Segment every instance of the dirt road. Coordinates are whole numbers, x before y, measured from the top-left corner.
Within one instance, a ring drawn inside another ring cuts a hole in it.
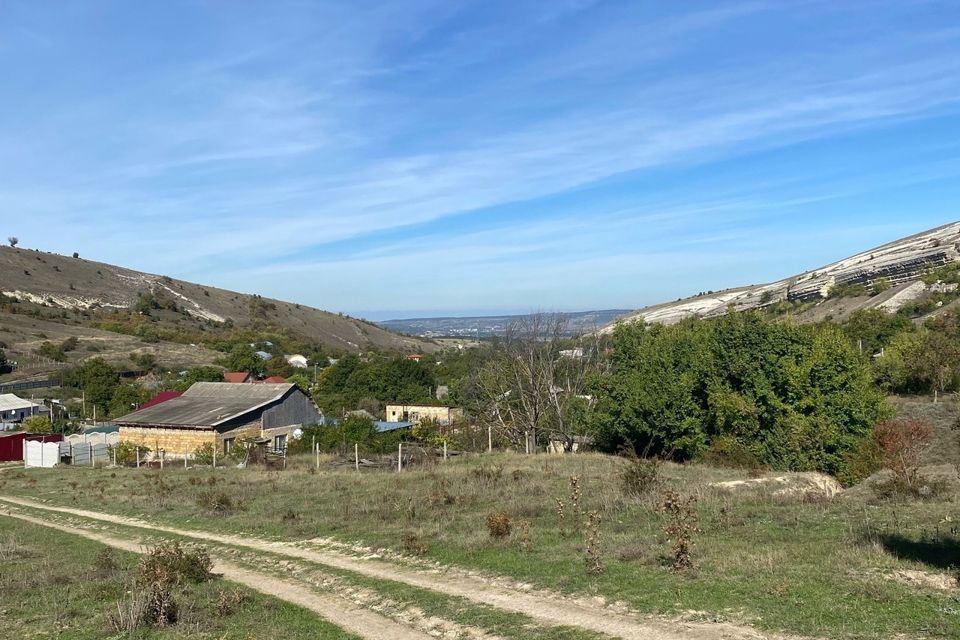
[[[400,565],[379,559],[361,558],[329,550],[306,549],[289,543],[273,542],[257,538],[170,527],[112,514],[49,505],[17,497],[0,496],[0,501],[32,509],[65,514],[97,521],[141,529],[154,533],[165,533],[233,547],[237,547],[284,556],[377,579],[393,581],[525,615],[543,624],[575,627],[627,640],[741,640],[782,639],[786,636],[762,633],[750,628],[727,624],[708,624],[650,619],[616,610],[601,604],[581,599],[566,598],[559,594],[503,586],[510,581],[503,579],[487,579],[453,568],[439,572]]]

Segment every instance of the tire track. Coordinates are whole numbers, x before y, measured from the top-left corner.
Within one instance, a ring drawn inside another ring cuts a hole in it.
[[[324,596],[297,584],[215,559],[213,569],[227,580],[241,584],[263,594],[273,597],[309,610],[342,629],[368,640],[434,640],[430,635],[399,624],[383,616],[357,606],[342,598]],[[2,515],[89,539],[108,546],[135,553],[143,553],[143,546],[134,542],[74,528],[6,510]]]
[[[189,530],[153,524],[133,518],[87,510],[52,506],[26,499],[0,495],[0,500],[32,509],[63,513],[114,524],[170,534],[291,557],[381,580],[389,580],[521,614],[548,625],[575,627],[627,640],[787,640],[788,636],[764,633],[748,627],[722,623],[701,623],[644,619],[637,615],[625,614],[600,605],[595,605],[543,591],[527,591],[490,583],[474,576],[456,572],[441,573],[402,566],[376,559],[359,558],[328,550],[319,551],[301,548],[291,544],[198,530]]]

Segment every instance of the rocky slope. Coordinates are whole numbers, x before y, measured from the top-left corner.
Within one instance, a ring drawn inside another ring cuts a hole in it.
[[[432,351],[438,349],[432,342],[398,335],[368,322],[327,312],[303,305],[215,288],[93,261],[34,250],[0,247],[0,294],[17,300],[25,307],[39,309],[47,320],[57,320],[57,314],[50,311],[62,310],[64,322],[76,323],[77,316],[85,312],[103,315],[110,312],[130,313],[142,294],[148,293],[166,302],[177,311],[154,313],[169,326],[212,329],[228,325],[247,327],[256,323],[284,330],[336,352],[357,352],[372,348],[391,351]],[[0,314],[0,326],[11,321]]]
[[[640,309],[621,318],[620,322],[643,321],[653,323],[672,324],[691,316],[709,317],[722,315],[731,310],[740,311],[760,308],[785,301],[792,303],[810,303],[797,313],[802,320],[816,320],[828,317],[836,318],[864,308],[881,308],[887,311],[894,311],[936,289],[937,285],[925,285],[919,279],[932,269],[960,260],[960,221],[958,221],[871,249],[812,271],[767,284],[744,287],[706,294]],[[890,289],[879,295],[827,299],[831,289],[839,285],[873,287],[882,278],[890,285]],[[602,332],[610,332],[615,324],[609,324]]]

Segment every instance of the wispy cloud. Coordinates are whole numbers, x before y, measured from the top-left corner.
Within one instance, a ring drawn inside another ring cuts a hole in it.
[[[116,59],[137,43],[117,39],[102,46],[82,36],[92,17],[79,10],[78,28],[68,32],[47,21],[43,9],[24,10],[11,29],[43,34],[43,46],[60,42],[56,55],[40,58],[31,73],[47,77],[49,88],[35,119],[20,113],[0,133],[0,208],[17,212],[18,235],[144,268],[233,284],[250,276],[270,294],[271,277],[345,270],[356,274],[340,308],[384,298],[378,270],[390,271],[394,287],[407,280],[446,304],[462,300],[432,277],[435,269],[467,278],[471,267],[487,266],[485,296],[509,286],[528,293],[544,282],[551,268],[578,282],[601,278],[610,267],[666,255],[638,252],[635,231],[688,234],[706,224],[712,238],[729,238],[731,225],[780,219],[794,210],[822,211],[823,203],[901,184],[916,185],[955,175],[956,150],[943,146],[944,125],[931,126],[908,167],[888,152],[884,166],[818,166],[806,161],[802,147],[859,136],[865,141],[957,113],[960,100],[960,36],[930,13],[950,10],[948,4],[914,8],[899,5],[748,2],[680,10],[598,2],[493,5],[421,1],[404,4],[283,3],[273,12],[192,7],[197,30],[183,34],[184,54],[142,62],[134,74]],[[726,195],[712,186],[679,198],[658,179],[706,184],[716,170],[739,182]],[[104,70],[82,69],[91,86],[77,86],[69,81],[72,54]],[[26,55],[41,45],[0,30],[0,40]],[[0,94],[14,102],[29,78],[16,76]],[[332,292],[320,284],[297,298],[327,300]],[[744,170],[738,164],[771,153],[776,161]],[[628,283],[604,294],[632,297]],[[0,71],[15,64],[0,51]]]

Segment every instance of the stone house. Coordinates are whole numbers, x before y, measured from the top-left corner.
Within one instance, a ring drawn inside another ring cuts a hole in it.
[[[238,439],[271,439],[271,449],[283,450],[296,430],[307,424],[320,423],[322,418],[313,401],[294,384],[237,384],[213,382],[197,382],[180,396],[118,418],[114,422],[119,426],[121,442],[149,447],[154,453],[162,449],[167,456],[182,456],[191,454],[200,446],[207,443],[214,445],[220,453],[228,453]]]
[[[456,420],[463,417],[463,412],[462,408],[440,405],[419,405],[387,404],[385,410],[385,419],[389,422],[404,422],[408,421],[418,425],[422,419],[430,419],[441,425],[447,425]]]

